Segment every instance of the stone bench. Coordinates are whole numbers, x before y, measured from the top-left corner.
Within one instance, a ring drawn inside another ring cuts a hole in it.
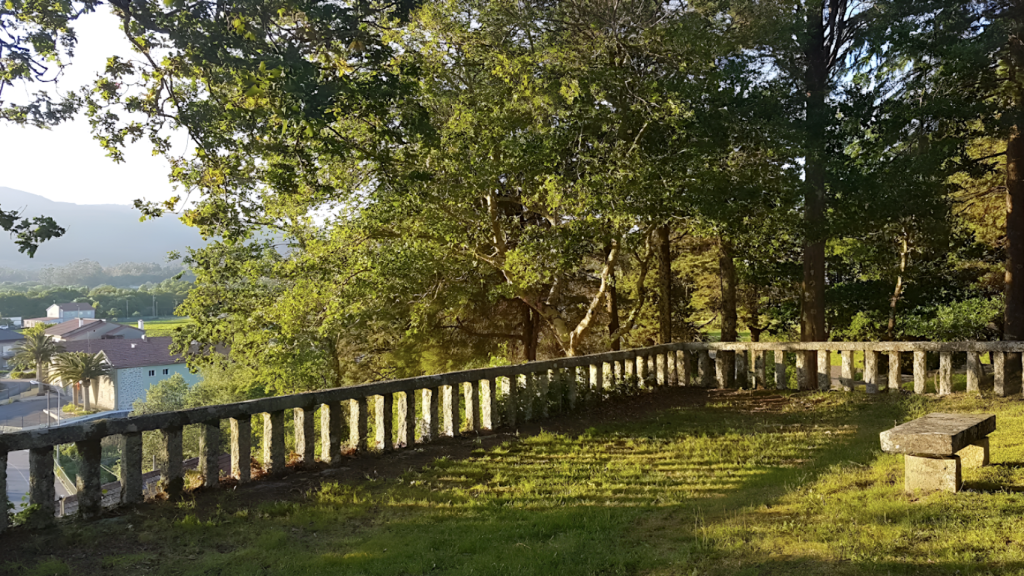
[[[971,468],[987,465],[989,461],[989,441],[987,436],[996,429],[996,415],[954,414],[933,413],[880,433],[882,451],[890,453],[905,454],[905,488],[906,492],[939,490],[957,493],[961,486],[961,465]]]

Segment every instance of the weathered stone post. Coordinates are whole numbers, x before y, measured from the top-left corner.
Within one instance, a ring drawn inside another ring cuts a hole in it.
[[[869,394],[874,394],[879,392],[879,377],[878,366],[879,354],[872,350],[864,350],[864,379],[866,386],[866,392]]]
[[[230,419],[231,435],[231,474],[241,483],[248,483],[251,479],[251,457],[252,449],[251,414]]]
[[[892,351],[888,354],[889,359],[888,374],[888,388],[891,390],[896,391],[900,390],[901,368],[901,356],[900,352]]]
[[[990,355],[991,356],[994,370],[994,392],[996,396],[1002,397],[1006,396],[1006,385],[1005,354],[1002,352],[991,352]]]
[[[917,394],[923,394],[926,388],[927,372],[927,356],[925,351],[914,350],[913,355],[913,360],[914,392]]]
[[[519,400],[519,390],[522,374],[511,374],[506,379],[505,383],[506,387],[506,391],[504,395],[505,407],[505,423],[512,428],[516,427],[518,414]]]
[[[100,438],[75,442],[79,455],[79,461],[76,478],[76,484],[78,499],[78,515],[84,518],[95,518],[102,512],[102,497],[100,477],[101,469],[101,449]]]
[[[754,358],[754,387],[760,389],[767,389],[766,376],[766,352],[758,350],[753,352]]]
[[[840,351],[841,361],[841,373],[840,382],[843,390],[849,392],[853,390],[854,384],[854,364],[853,351]]]
[[[374,396],[375,436],[375,449],[382,451],[392,451],[394,447],[393,441],[394,405],[393,394],[386,394],[382,395]]]
[[[174,427],[160,430],[161,436],[161,477],[160,484],[163,491],[172,499],[179,498],[184,487],[182,461],[182,427]]]
[[[803,350],[796,352],[795,358],[796,358],[795,366],[797,382],[797,389],[800,390],[810,389],[810,383],[806,366],[806,355]]]
[[[460,385],[458,384],[442,386],[442,395],[444,418],[444,435],[453,437],[458,436],[461,432],[461,416],[459,403]]]
[[[37,510],[28,521],[29,525],[33,527],[46,527],[55,523],[55,478],[54,471],[53,446],[29,449],[29,504],[37,506]]]
[[[478,380],[467,385],[468,400],[473,412],[473,419],[470,426],[473,431],[480,431],[483,427],[483,402],[484,390],[487,380]]]
[[[536,392],[535,401],[538,402],[536,412],[540,418],[545,418],[549,417],[550,389],[550,380],[548,371],[542,371],[534,374],[534,383],[536,387]]]
[[[369,441],[368,434],[370,416],[368,398],[363,397],[350,400],[349,415],[349,443],[351,448],[360,452],[368,450]]]
[[[678,368],[678,384],[681,386],[690,386],[694,385],[694,380],[696,372],[694,364],[695,357],[693,352],[686,350],[680,350],[676,352],[676,360]]]
[[[321,435],[321,460],[327,463],[336,464],[341,461],[341,448],[343,431],[345,426],[341,405],[336,401],[321,405],[320,419]]]
[[[582,377],[585,381],[584,388],[584,394],[587,394],[589,390],[589,370],[583,370],[578,366],[567,368],[563,371],[565,384],[566,388],[565,392],[566,410],[571,411],[576,408],[578,392],[581,378],[581,371],[583,372]]]
[[[944,350],[940,355],[939,381],[938,392],[940,396],[952,393],[951,375],[952,361],[951,357],[952,353]]]
[[[980,358],[980,353],[973,351],[967,351],[967,364],[966,369],[967,385],[966,392],[978,392],[983,373]]]
[[[203,476],[203,487],[214,487],[219,484],[220,429],[218,419],[197,424],[200,430],[199,465],[200,472]]]
[[[439,386],[422,390],[422,400],[424,424],[424,432],[423,436],[431,441],[435,441],[440,437],[442,420],[441,413],[440,390]]]
[[[143,455],[141,431],[123,434],[120,439],[120,448],[121,456],[119,480],[121,485],[121,491],[120,500],[121,504],[135,504],[143,501],[142,462]]]
[[[482,427],[488,430],[495,430],[500,424],[500,410],[498,402],[498,380],[500,376],[485,380],[481,380],[481,385],[486,397],[482,399]]]
[[[775,350],[773,353],[773,357],[775,372],[775,388],[778,390],[783,390],[788,388],[788,384],[786,370],[786,364],[785,351],[781,350]]]
[[[734,354],[735,380],[735,385],[742,388],[749,384],[748,376],[749,366],[747,350],[741,350],[733,353]]]
[[[546,376],[548,384],[547,404],[549,407],[549,413],[560,414],[563,410],[565,399],[567,393],[565,371],[562,369],[552,369],[547,371]]]
[[[586,391],[584,401],[587,405],[591,405],[600,400],[603,377],[603,362],[596,362],[587,366],[583,367],[585,373]]]
[[[827,350],[819,350],[817,356],[817,381],[819,390],[823,391],[827,391],[831,389],[831,353]]]
[[[9,525],[9,521],[7,481],[8,451],[0,450],[0,535],[4,532]]]
[[[399,427],[397,435],[399,444],[406,447],[411,447],[415,444],[416,415],[415,394],[412,390],[402,393],[401,398],[397,404],[399,414],[398,419]]]
[[[284,473],[286,462],[286,454],[284,436],[284,410],[278,410],[263,414],[263,464],[265,472],[272,477]]]
[[[656,365],[656,382],[658,386],[665,386],[669,383],[668,374],[668,368],[667,353],[663,351],[657,353],[654,357]]]
[[[706,350],[698,350],[698,371],[699,387],[708,388],[712,387],[715,379],[715,369],[710,355],[710,351]]]
[[[315,461],[315,418],[316,406],[302,407],[293,409],[293,415],[296,452],[299,456],[304,464],[313,464]]]
[[[624,379],[629,379],[638,378],[636,357],[632,356],[623,362],[624,373],[623,376]]]

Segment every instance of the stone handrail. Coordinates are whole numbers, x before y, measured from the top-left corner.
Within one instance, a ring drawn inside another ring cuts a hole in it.
[[[787,353],[795,353],[798,388],[828,390],[834,387],[829,355],[815,353],[838,351],[843,359],[837,388],[849,391],[862,382],[868,393],[900,388],[900,353],[913,352],[914,392],[925,392],[927,352],[939,353],[940,363],[937,389],[940,394],[951,393],[952,353],[967,353],[968,390],[976,390],[983,374],[980,353],[991,353],[996,394],[1005,394],[1011,381],[1020,383],[1021,359],[1011,354],[1024,352],[1024,342],[896,342],[884,343],[823,342],[807,343],[675,343],[630,350],[409,378],[163,413],[69,424],[55,428],[0,434],[0,532],[8,525],[6,479],[8,452],[29,449],[31,514],[26,521],[34,525],[47,525],[55,519],[53,456],[55,446],[75,442],[80,456],[77,479],[80,515],[92,518],[101,512],[100,467],[101,439],[118,435],[121,443],[121,504],[142,502],[142,432],[159,430],[161,441],[161,485],[172,498],[183,490],[182,429],[190,424],[200,426],[200,471],[205,487],[219,484],[220,421],[230,420],[231,470],[225,471],[242,484],[251,480],[252,416],[263,416],[263,468],[271,476],[284,472],[286,461],[284,411],[293,410],[296,454],[302,462],[315,461],[315,414],[319,408],[321,460],[332,465],[341,460],[343,443],[355,451],[395,449],[459,434],[464,430],[492,429],[548,416],[549,410],[574,409],[579,401],[593,400],[595,394],[633,377],[651,386],[675,385],[726,388],[739,382],[763,388],[788,388]],[[854,352],[864,355],[863,380],[854,380]],[[882,353],[888,355],[888,375],[880,374]],[[769,352],[773,366],[771,382],[767,377]],[[1017,360],[1011,365],[1004,361],[1007,353]],[[804,369],[807,362],[814,364],[813,370]],[[367,437],[372,424],[375,438]]]

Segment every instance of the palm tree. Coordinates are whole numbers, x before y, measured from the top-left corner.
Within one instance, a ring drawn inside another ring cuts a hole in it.
[[[26,364],[34,363],[36,367],[36,377],[39,382],[37,395],[46,394],[42,383],[47,380],[43,373],[44,366],[48,365],[53,357],[64,350],[63,345],[55,341],[45,333],[46,326],[38,326],[24,332],[25,339],[14,346],[14,361],[19,363]]]
[[[89,395],[89,389],[93,380],[109,374],[111,369],[102,353],[91,354],[84,352],[65,352],[56,355],[53,362],[53,373],[50,377],[51,381],[61,380],[65,385],[69,384],[81,383],[83,388],[84,407],[87,411],[91,409]],[[74,402],[77,406],[77,396]]]

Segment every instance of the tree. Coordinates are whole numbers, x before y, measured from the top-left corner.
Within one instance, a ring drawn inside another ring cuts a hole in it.
[[[89,391],[93,380],[109,374],[111,369],[102,352],[96,353],[95,355],[84,352],[63,352],[56,355],[53,362],[53,372],[50,377],[51,381],[61,381],[66,385],[79,383],[83,386],[84,407],[87,411],[91,409],[90,404]]]
[[[40,325],[24,331],[24,339],[16,344],[13,349],[15,353],[14,361],[26,364],[34,364],[36,368],[36,377],[39,382],[37,395],[44,395],[45,391],[43,383],[47,381],[45,369],[53,357],[64,350],[63,345],[55,341],[45,333],[46,325]]]

